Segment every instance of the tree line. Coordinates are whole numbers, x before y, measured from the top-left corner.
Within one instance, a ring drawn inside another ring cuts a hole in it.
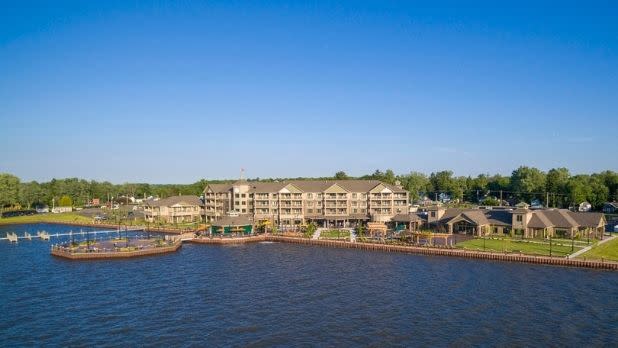
[[[600,209],[604,202],[618,200],[618,173],[608,170],[598,173],[572,175],[567,168],[555,168],[545,172],[534,167],[521,166],[512,172],[510,176],[482,174],[475,177],[469,176],[456,176],[449,170],[433,172],[428,175],[420,172],[412,172],[405,174],[396,174],[390,169],[383,171],[377,170],[372,173],[358,177],[351,177],[341,170],[331,177],[309,178],[302,177],[290,178],[248,179],[256,181],[272,181],[314,179],[336,179],[340,180],[355,179],[368,179],[379,180],[393,185],[398,184],[410,192],[411,199],[415,201],[423,198],[436,199],[442,193],[454,201],[493,205],[500,204],[500,200],[514,202],[524,201],[529,203],[533,199],[538,199],[543,205],[564,208],[587,201],[596,209]],[[116,184],[75,178],[57,179],[40,183],[35,181],[23,182],[16,176],[6,173],[0,173],[0,208],[29,208],[40,204],[51,205],[52,201],[77,206],[87,205],[92,198],[99,198],[102,204],[123,197],[145,198],[150,196],[163,198],[176,195],[200,195],[208,183],[232,182],[236,180],[207,180],[203,179],[191,184],[162,184],[132,183]]]

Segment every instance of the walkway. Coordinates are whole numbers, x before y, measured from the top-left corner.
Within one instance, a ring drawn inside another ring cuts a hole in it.
[[[311,239],[316,240],[318,240],[320,236],[322,230],[326,230],[326,228],[317,228],[313,235]]]
[[[613,235],[610,237],[602,240],[596,244],[593,244],[582,249],[574,253],[567,256],[569,259],[575,258],[584,253],[588,251],[594,247],[605,243],[618,237],[618,236],[614,235]]]

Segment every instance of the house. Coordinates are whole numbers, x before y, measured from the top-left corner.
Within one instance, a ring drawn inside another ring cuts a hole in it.
[[[585,236],[602,239],[606,221],[603,213],[575,212],[564,209],[542,209],[532,210],[526,204],[521,204],[515,209],[465,209],[434,207],[428,210],[428,225],[439,232],[455,234],[463,234],[481,236],[496,234],[500,235],[509,234],[521,235],[526,238],[547,238],[551,237],[574,238]]]
[[[388,184],[377,180],[297,180],[277,182],[252,182],[240,180],[234,183],[224,184],[210,184],[204,189],[205,216],[208,221],[216,221],[232,212],[252,216],[256,223],[269,222],[282,228],[299,226],[311,222],[323,227],[352,227],[368,221],[389,222],[396,214],[409,214],[409,193],[400,186]]]
[[[603,212],[607,214],[614,214],[618,213],[618,202],[605,202],[603,206]]]
[[[589,202],[585,201],[578,205],[577,211],[582,212],[588,212],[592,209],[592,205]]]
[[[186,223],[200,221],[202,213],[202,202],[197,196],[187,195],[182,196],[175,196],[157,200],[149,200],[144,203],[144,219],[149,222],[153,222],[160,221],[168,223]]]
[[[544,207],[541,201],[541,200],[535,198],[531,200],[530,208],[535,209],[540,209]]]
[[[70,206],[59,206],[57,207],[53,207],[51,212],[54,213],[61,213],[72,212],[73,208]]]

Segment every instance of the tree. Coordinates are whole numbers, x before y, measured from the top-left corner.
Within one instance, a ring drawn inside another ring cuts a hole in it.
[[[482,203],[487,206],[497,206],[501,205],[501,202],[496,198],[491,196],[489,197],[485,197],[487,198],[483,199]]]
[[[348,175],[343,171],[339,171],[335,174],[334,179],[339,180],[345,180],[349,179]]]
[[[31,208],[32,204],[41,202],[43,199],[43,191],[40,184],[35,181],[26,183],[22,183],[20,186],[19,200],[21,204],[29,209]]]
[[[64,207],[68,207],[73,205],[73,202],[70,196],[65,195],[61,197],[58,202],[58,205]]]
[[[453,173],[452,171],[442,171],[435,173],[431,173],[430,177],[429,179],[435,191],[445,192],[449,192],[454,186]]]
[[[421,198],[421,195],[426,193],[429,189],[429,181],[428,177],[424,174],[419,172],[412,172],[407,175],[404,175],[400,177],[403,186],[410,194],[410,198],[413,200],[417,200]]]
[[[512,172],[511,179],[511,185],[517,197],[527,200],[535,196],[536,193],[545,193],[546,178],[545,173],[536,168],[524,166],[522,166]],[[544,201],[545,197],[538,197],[543,199]]]
[[[392,169],[387,169],[382,180],[383,181],[386,183],[391,184],[395,184],[396,180],[396,177]]]
[[[566,168],[555,168],[548,171],[546,178],[546,191],[550,194],[559,194],[553,196],[553,204],[554,206],[558,205],[559,206],[563,205],[562,199],[562,195],[567,193],[567,186],[570,176],[569,170]],[[560,199],[560,203],[556,202]]]
[[[5,173],[0,173],[0,210],[5,207],[14,205],[18,203],[19,195],[20,182],[19,178],[11,174]]]
[[[585,178],[582,176],[576,176],[569,180],[567,185],[568,199],[571,204],[578,204],[586,200],[589,193]]]

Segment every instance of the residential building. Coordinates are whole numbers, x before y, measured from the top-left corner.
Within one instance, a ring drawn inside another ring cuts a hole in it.
[[[201,220],[202,211],[201,207],[203,202],[196,196],[188,195],[183,196],[175,196],[163,199],[155,200],[148,200],[144,202],[144,209],[143,211],[145,220],[151,222],[182,223],[195,222]]]
[[[618,213],[618,202],[605,202],[603,206],[603,212],[607,214],[614,214]]]
[[[520,235],[526,238],[539,238],[560,237],[567,238],[588,236],[601,239],[606,221],[603,213],[575,212],[564,209],[531,209],[526,205],[518,205],[516,209],[504,208],[482,209],[465,209],[434,207],[428,209],[428,223],[431,228],[440,232],[456,234],[466,234],[480,236],[495,234],[511,234]]]
[[[204,191],[205,216],[208,221],[215,221],[225,216],[230,212],[251,216],[256,223],[267,221],[282,227],[296,226],[315,221],[319,226],[340,227],[354,226],[360,222],[369,221],[389,222],[396,214],[408,214],[409,210],[408,192],[399,186],[387,184],[376,180],[299,180],[276,182],[251,182],[241,180],[230,184],[209,184]]]

